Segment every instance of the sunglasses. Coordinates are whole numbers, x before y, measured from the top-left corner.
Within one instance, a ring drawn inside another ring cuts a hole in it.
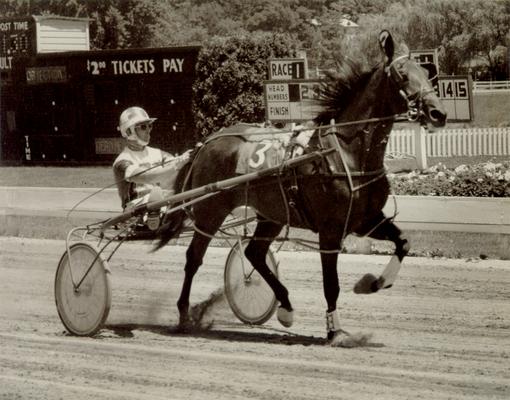
[[[135,128],[137,128],[141,130],[147,130],[152,129],[152,123],[143,123],[135,125]]]

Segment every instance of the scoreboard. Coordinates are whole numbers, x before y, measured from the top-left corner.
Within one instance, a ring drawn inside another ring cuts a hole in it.
[[[268,59],[268,70],[269,80],[279,80],[304,79],[308,77],[307,63],[305,59],[292,59]]]
[[[446,109],[449,121],[469,121],[473,119],[472,96],[472,83],[470,75],[453,75],[451,76],[439,76],[438,83],[435,87],[436,92]]]
[[[426,49],[422,50],[411,50],[410,57],[434,75],[438,75],[436,80],[432,81],[435,90],[445,107],[448,114],[448,121],[471,121],[473,117],[472,96],[472,84],[470,76],[466,75],[455,75],[449,76],[443,75],[439,75],[439,70],[438,53],[437,49]]]
[[[273,81],[268,81],[264,82],[264,96],[266,107],[266,120],[273,122],[299,122],[311,120],[321,111],[321,107],[318,101],[321,88],[320,80],[306,79],[301,80]]]
[[[439,72],[438,54],[437,49],[428,49],[426,50],[414,50],[410,51],[410,57],[420,64],[435,64],[437,72]]]
[[[11,19],[0,19],[0,71],[10,70],[12,67],[12,61],[15,56],[24,55],[30,55],[35,53],[34,43],[32,37],[33,32],[35,28],[31,18],[29,17],[21,17],[23,18]]]

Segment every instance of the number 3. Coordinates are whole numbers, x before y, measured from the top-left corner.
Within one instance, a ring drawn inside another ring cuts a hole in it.
[[[272,142],[261,142],[263,143],[257,144],[258,149],[254,152],[249,161],[249,165],[250,167],[255,169],[259,167],[264,163],[265,159],[265,152],[272,146]],[[256,155],[256,159],[252,158]]]

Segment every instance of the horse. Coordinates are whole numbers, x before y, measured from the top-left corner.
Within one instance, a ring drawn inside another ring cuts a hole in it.
[[[386,145],[396,116],[407,112],[415,119],[438,127],[445,126],[446,113],[429,80],[425,70],[410,58],[408,51],[396,51],[394,39],[388,31],[382,31],[377,38],[384,60],[369,69],[362,69],[360,63],[350,62],[329,77],[322,93],[323,109],[313,121],[315,130],[305,151],[310,152],[321,148],[321,126],[327,125],[334,119],[336,127],[334,134],[341,154],[340,170],[334,174],[326,159],[297,166],[288,176],[267,176],[249,184],[231,188],[194,204],[191,211],[196,229],[186,252],[185,274],[177,304],[180,327],[190,325],[189,300],[193,278],[201,264],[212,235],[218,231],[227,216],[238,206],[248,206],[256,211],[257,221],[253,236],[245,249],[245,256],[273,290],[278,303],[277,318],[286,328],[292,325],[294,312],[287,289],[266,265],[266,255],[273,240],[278,237],[284,226],[310,229],[318,233],[324,295],[326,302],[327,340],[332,341],[342,333],[337,307],[340,290],[337,268],[338,255],[342,241],[348,233],[366,235],[375,239],[392,241],[395,245],[395,251],[385,271],[379,278],[369,274],[364,275],[353,289],[357,293],[373,293],[392,285],[403,259],[410,250],[409,238],[382,211],[390,192],[383,161]],[[244,139],[239,135],[219,135],[213,140],[209,140],[195,154],[189,167],[181,169],[181,175],[187,174],[187,179],[177,178],[183,184],[182,191],[234,177],[240,146]],[[289,198],[281,193],[289,190],[289,185],[293,188],[297,206],[296,212],[290,211]],[[178,230],[174,227],[172,233],[160,232],[160,247],[168,242]]]

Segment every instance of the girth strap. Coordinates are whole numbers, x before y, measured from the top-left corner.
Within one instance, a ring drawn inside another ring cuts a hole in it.
[[[318,230],[314,223],[309,211],[309,207],[306,200],[303,196],[299,186],[299,181],[298,176],[294,168],[291,173],[292,174],[291,179],[290,185],[286,188],[286,192],[288,197],[287,202],[297,218],[303,226],[313,231],[313,232],[317,232]]]

